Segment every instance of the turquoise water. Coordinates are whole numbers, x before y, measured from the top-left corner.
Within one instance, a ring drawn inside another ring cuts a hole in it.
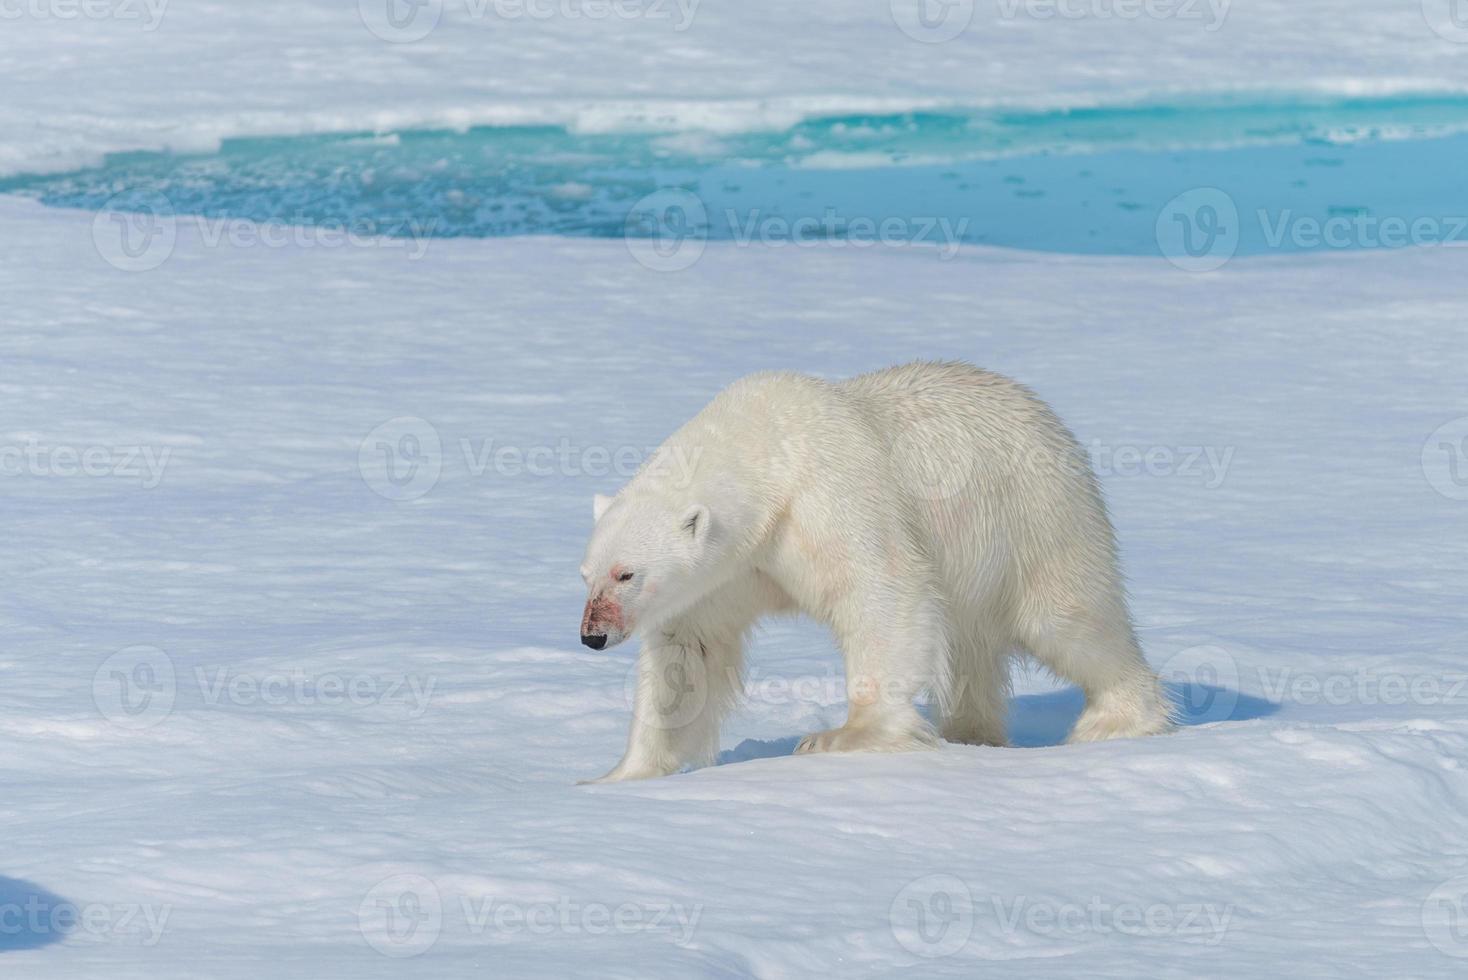
[[[1468,97],[1218,101],[1053,111],[960,111],[812,119],[782,132],[737,134],[581,134],[552,126],[230,140],[210,154],[137,153],[112,156],[94,170],[0,180],[0,191],[29,195],[54,206],[143,210],[350,228],[357,232],[416,237],[559,235],[919,242],[947,248],[964,242],[1093,254],[1159,254],[1196,258],[1222,246],[1230,255],[1322,248],[1384,247],[1468,240],[1456,217],[1468,213]]]

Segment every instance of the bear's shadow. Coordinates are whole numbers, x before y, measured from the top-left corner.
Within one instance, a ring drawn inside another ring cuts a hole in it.
[[[1011,700],[1008,729],[1011,745],[1020,749],[1061,745],[1084,707],[1084,697],[1079,688],[1070,687],[1048,693],[1017,696]],[[1179,724],[1185,727],[1221,721],[1243,721],[1267,716],[1279,710],[1279,705],[1261,698],[1207,684],[1167,684],[1168,694],[1177,707]],[[718,755],[719,765],[792,755],[803,734],[776,739],[747,739]]]
[[[71,905],[45,889],[24,880],[0,876],[0,953],[38,948],[62,940],[69,928],[69,918],[58,912],[75,909]]]

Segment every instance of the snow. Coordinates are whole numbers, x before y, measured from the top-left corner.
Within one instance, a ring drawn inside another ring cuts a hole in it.
[[[1463,293],[1468,251],[1450,248],[1238,258],[1202,275],[1153,259],[856,245],[718,242],[672,263],[615,239],[378,240],[313,229],[178,220],[140,256],[118,251],[113,220],[0,196],[0,490],[7,532],[0,605],[0,976],[52,978],[473,977],[1139,976],[1462,977],[1468,958],[1467,459]],[[1233,96],[1268,100],[1468,91],[1468,37],[1445,0],[1149,0],[955,0],[937,28],[922,25],[910,0],[621,0],[424,0],[394,41],[379,0],[0,0],[0,175],[89,166],[111,151],[209,149],[234,136],[549,122],[581,132],[659,132],[668,147],[717,147],[721,134],[782,129],[814,115],[985,106],[1089,106]],[[1024,380],[1051,402],[1092,452],[1117,525],[1144,650],[1186,707],[1188,725],[1160,739],[1062,746],[1081,697],[1034,672],[1017,676],[1009,749],[960,747],[904,756],[790,756],[798,737],[843,719],[844,678],[829,636],[810,623],[770,623],[753,644],[744,708],[725,726],[721,764],[657,781],[580,787],[616,762],[626,738],[634,644],[600,655],[577,644],[589,506],[729,380],[766,367],[841,376],[920,357],[965,359]],[[588,185],[567,180],[555,192],[574,203]]]
[[[134,149],[208,150],[230,136],[551,122],[589,131],[783,128],[818,113],[903,111],[941,105],[1089,105],[1184,94],[1273,91],[1346,95],[1468,91],[1468,31],[1450,16],[1452,0],[962,0],[941,4],[919,0],[479,0],[6,0],[0,7],[0,61],[6,77],[6,98],[0,102],[0,175],[72,168],[97,162],[102,153]],[[390,29],[389,3],[404,27]]]
[[[1464,435],[1462,293],[1468,250],[1438,249],[1240,259],[1200,276],[1158,260],[1030,254],[964,246],[951,262],[926,249],[713,244],[686,270],[649,271],[618,240],[431,240],[422,254],[384,242],[212,241],[187,220],[158,268],[126,273],[100,259],[91,216],[0,197],[0,462],[7,527],[0,704],[0,971],[7,976],[252,978],[530,976],[1461,976],[1468,948],[1456,919],[1468,890],[1468,742],[1461,461],[1440,447]],[[1057,745],[1080,700],[1035,674],[1017,678],[1012,750],[961,747],[901,756],[789,756],[797,736],[841,721],[841,671],[829,638],[811,624],[774,623],[754,643],[746,708],[725,727],[723,764],[648,783],[576,786],[613,765],[626,735],[631,649],[598,655],[576,644],[590,500],[733,377],[770,366],[840,376],[917,357],[961,357],[1025,380],[1053,403],[1095,455],[1118,528],[1145,652],[1189,703],[1192,725],[1156,740]],[[26,901],[46,915],[74,908],[78,924],[13,927]],[[312,64],[310,19],[290,57]]]

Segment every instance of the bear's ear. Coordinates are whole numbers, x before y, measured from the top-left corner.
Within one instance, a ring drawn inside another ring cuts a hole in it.
[[[611,503],[613,498],[602,494],[595,494],[593,500],[593,509],[594,521],[599,521]]]
[[[695,540],[699,540],[707,533],[710,515],[707,507],[700,504],[694,504],[683,513],[681,524],[682,530],[687,533]]]

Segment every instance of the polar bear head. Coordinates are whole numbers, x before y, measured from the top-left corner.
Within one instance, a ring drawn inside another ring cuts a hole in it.
[[[710,511],[705,505],[678,499],[679,495],[625,490],[615,498],[596,495],[593,508],[595,524],[580,570],[589,590],[581,627],[581,643],[596,650],[614,647],[638,628],[648,628],[688,607],[711,588],[716,557],[711,546],[714,536]]]

